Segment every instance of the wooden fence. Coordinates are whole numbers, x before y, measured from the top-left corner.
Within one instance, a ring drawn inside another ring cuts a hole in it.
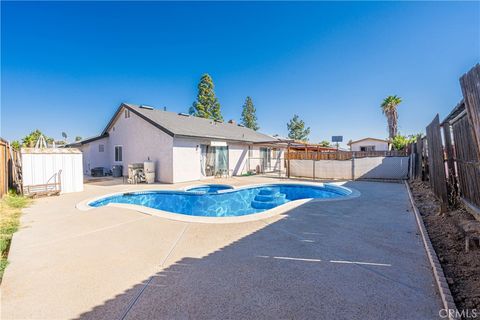
[[[480,208],[480,159],[478,156],[478,151],[479,147],[475,142],[472,129],[469,120],[467,116],[463,116],[452,124],[453,137],[455,142],[455,156],[454,161],[457,165],[452,168],[456,174],[458,182],[458,189],[463,200]]]
[[[464,98],[450,113],[441,124],[437,115],[426,129],[427,135],[409,146],[411,161],[411,178],[424,180],[429,182],[435,194],[444,206],[455,204],[459,199],[474,211],[480,213],[480,85],[480,65],[477,65],[461,78],[460,82]]]
[[[8,142],[0,138],[0,198],[7,193],[10,188],[15,189],[21,193],[21,176],[20,153],[16,150],[14,150]]]
[[[448,203],[448,199],[446,179],[444,156],[440,126],[438,113],[433,120],[426,128],[428,157],[429,177],[430,184],[435,194],[441,199],[443,204]]]
[[[290,150],[285,156],[285,160],[350,160],[353,158],[380,157],[390,157],[407,156],[407,152],[394,150],[390,151],[369,151],[365,152],[361,151],[342,151],[334,152],[328,151],[294,150]]]

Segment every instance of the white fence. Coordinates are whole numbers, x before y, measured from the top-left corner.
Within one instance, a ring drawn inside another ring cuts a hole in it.
[[[31,148],[21,148],[23,185],[25,187],[60,183],[62,193],[76,192],[83,191],[83,171],[82,154],[78,149],[68,148],[56,148],[58,149],[48,148],[39,149]]]
[[[408,157],[368,157],[364,158],[356,158],[349,160],[290,160],[290,176],[324,179],[346,179],[350,180],[361,179],[408,179],[409,159]]]

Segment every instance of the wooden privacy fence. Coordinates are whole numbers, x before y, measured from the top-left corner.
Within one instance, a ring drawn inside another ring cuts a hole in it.
[[[395,150],[387,151],[342,151],[335,152],[323,151],[313,151],[309,150],[305,151],[301,150],[290,150],[285,156],[285,160],[350,160],[354,158],[379,157],[396,157],[407,156],[407,152],[402,150],[402,151]]]
[[[480,213],[480,89],[480,66],[478,64],[462,77],[460,81],[464,98],[450,113],[442,123],[440,124],[438,114],[426,128],[427,135],[409,146],[410,155],[412,164],[411,169],[411,178],[424,180],[429,182],[436,196],[441,200],[443,205],[453,204],[459,199],[475,212]]]
[[[20,153],[16,150],[14,150],[8,142],[0,138],[0,198],[7,193],[10,188],[15,189],[18,191],[21,191],[21,176]]]
[[[448,203],[448,199],[445,170],[444,155],[442,144],[442,139],[440,129],[439,115],[437,114],[431,123],[426,127],[427,139],[428,160],[430,184],[435,193],[442,201],[442,203]]]

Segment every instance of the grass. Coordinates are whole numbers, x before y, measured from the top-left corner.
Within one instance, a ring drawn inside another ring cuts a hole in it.
[[[8,264],[8,253],[12,237],[19,227],[19,218],[21,214],[21,209],[25,207],[30,203],[30,199],[23,196],[20,196],[12,192],[10,192],[0,200],[0,283],[3,276],[4,271]]]

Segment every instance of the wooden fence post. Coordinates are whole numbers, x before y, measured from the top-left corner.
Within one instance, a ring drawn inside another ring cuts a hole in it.
[[[290,178],[290,143],[288,143],[287,146],[287,177]]]
[[[431,123],[426,127],[428,146],[428,156],[430,184],[435,194],[442,202],[441,211],[446,212],[448,201],[447,184],[445,170],[444,154],[443,151],[439,117],[438,113]]]

